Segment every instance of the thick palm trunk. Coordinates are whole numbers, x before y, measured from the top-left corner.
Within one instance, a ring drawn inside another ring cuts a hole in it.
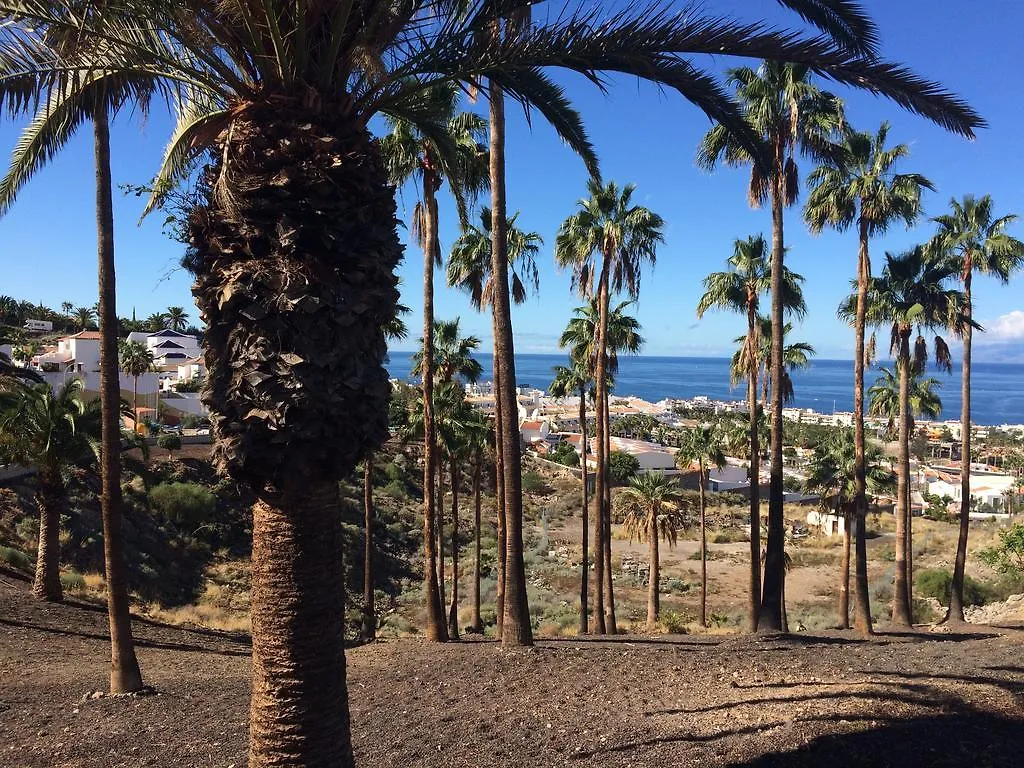
[[[614,595],[614,573],[612,563],[611,494],[610,460],[611,442],[610,407],[609,409],[610,393],[606,385],[604,396],[604,438],[605,442],[604,459],[604,471],[606,479],[603,490],[602,516],[604,528],[603,541],[605,564],[605,595],[606,627],[608,634],[617,635],[617,626]],[[607,297],[606,299],[605,344],[607,346]]]
[[[581,477],[582,481],[581,496],[582,535],[581,548],[580,612],[579,629],[580,635],[589,633],[588,599],[589,564],[588,559],[588,483],[586,405],[586,394],[585,387],[581,387],[579,411],[581,443]]]
[[[496,349],[493,357],[494,383],[493,389],[495,412],[494,424],[495,434],[495,467],[496,529],[497,546],[495,604],[496,626],[496,638],[501,639],[503,628],[505,592],[505,569],[507,544],[506,531],[506,512],[504,474],[504,462],[502,448],[502,438],[503,424],[501,404],[499,395],[501,378],[499,357]],[[493,336],[497,340],[498,328],[496,316],[492,313]]]
[[[660,568],[657,515],[652,513],[648,531],[649,541],[649,575],[647,621],[647,627],[649,631],[654,631],[657,627],[660,611],[660,597],[659,593],[660,579]]]
[[[783,330],[784,326],[782,293],[784,264],[783,193],[784,175],[780,149],[777,153],[772,195],[772,209],[773,229],[771,274],[770,279],[772,304],[771,313],[772,336],[770,366],[771,392],[771,458],[768,527],[762,598],[757,629],[762,632],[783,631],[783,594],[785,574],[784,556],[783,426],[782,421],[783,399]]]
[[[748,300],[748,359],[749,363],[748,398],[750,445],[750,564],[748,618],[750,632],[757,632],[761,594],[760,492],[760,446],[757,391],[758,366],[756,350],[756,313],[753,301]]]
[[[527,596],[523,544],[522,469],[521,465],[514,353],[508,280],[507,231],[505,188],[505,131],[504,98],[500,87],[490,82],[490,179],[492,199],[492,272],[494,283],[492,300],[496,330],[495,353],[500,359],[501,378],[499,396],[502,400],[502,439],[506,517],[504,617],[501,637],[503,646],[532,645],[533,641]]]
[[[845,510],[843,514],[844,525],[843,540],[840,570],[840,581],[838,607],[839,618],[838,629],[849,629],[849,592],[851,548],[851,514]]]
[[[332,481],[315,481],[277,492],[263,491],[253,509],[252,584],[251,588],[253,667],[249,765],[260,768],[295,766],[353,766],[344,656],[344,612],[343,545],[337,484]]]
[[[910,371],[909,330],[901,331],[899,369],[899,401],[898,470],[897,493],[894,591],[892,613],[893,624],[900,626],[912,626],[912,617],[907,580],[908,576],[906,555],[907,543],[906,529],[910,510],[908,504],[909,472],[909,391]]]
[[[973,263],[969,253],[963,274],[964,284],[965,307],[968,321],[966,325],[963,340],[961,437],[962,443],[961,474],[961,502],[959,516],[959,529],[951,589],[949,610],[946,617],[947,622],[964,623],[964,590],[966,555],[969,534],[970,510],[971,418],[971,378],[972,328],[970,323],[973,313],[971,290]]]
[[[595,592],[594,615],[597,633],[603,635],[609,631],[605,605],[606,573],[607,563],[605,542],[606,532],[604,499],[606,485],[609,479],[606,470],[607,423],[604,418],[604,406],[607,390],[606,356],[605,351],[607,319],[606,301],[608,276],[607,258],[599,278],[598,291],[598,309],[599,313],[595,351],[596,358],[594,362],[595,372],[595,459],[596,465],[594,498]]]
[[[452,459],[450,465],[452,495],[451,520],[452,585],[451,592],[451,601],[448,616],[448,630],[450,638],[454,640],[459,640],[458,612],[459,598],[458,586],[459,572],[459,545],[458,541],[459,529],[459,500],[458,496],[459,484],[459,472],[456,460]]]
[[[38,545],[35,576],[33,587],[33,596],[39,599],[59,603],[63,598],[60,576],[60,544],[59,540],[61,511],[65,506],[65,492],[59,468],[51,468],[38,474],[38,491],[36,499],[40,514]]]
[[[861,220],[859,227],[860,232],[858,260],[857,299],[855,323],[855,371],[854,394],[855,466],[855,491],[852,521],[855,527],[855,627],[861,635],[867,636],[873,633],[870,605],[866,544],[867,495],[866,490],[866,439],[864,421],[864,392],[866,315],[868,283],[870,276],[867,221]]]
[[[373,538],[373,520],[374,516],[372,472],[372,458],[368,457],[364,462],[363,492],[364,510],[364,535],[363,582],[364,586],[362,634],[363,638],[368,641],[375,639],[376,621],[374,598],[374,585],[373,562],[374,549]]]
[[[700,540],[701,581],[699,615],[698,621],[701,628],[707,628],[706,606],[707,602],[707,566],[706,521],[705,482],[705,475],[703,461],[699,463],[700,476],[698,481],[699,489]]]
[[[110,693],[126,693],[143,689],[142,676],[135,653],[131,627],[130,610],[123,552],[120,441],[120,393],[117,351],[116,279],[115,272],[108,116],[104,110],[98,110],[94,118],[94,140],[95,145],[99,278],[101,444],[101,504],[104,540],[104,558],[111,646]]]
[[[472,633],[483,634],[483,625],[480,612],[481,602],[480,594],[481,574],[480,562],[481,556],[481,488],[482,458],[479,451],[476,456],[473,479],[474,509],[474,564],[472,606],[470,629]]]
[[[439,600],[443,611],[447,601],[446,596],[444,520],[444,471],[443,462],[439,459],[436,468],[436,480],[437,484],[436,499],[436,529],[437,539],[435,543],[437,554],[437,573]]]
[[[429,640],[444,642],[448,639],[444,620],[442,588],[437,575],[438,555],[436,547],[437,533],[437,510],[440,503],[435,494],[435,477],[438,467],[433,396],[434,387],[433,332],[434,325],[433,288],[434,259],[437,239],[436,198],[436,181],[433,173],[428,170],[423,173],[423,240],[425,244],[423,261],[424,296],[422,379],[424,471],[423,477],[424,509],[424,594],[426,613],[426,634]]]

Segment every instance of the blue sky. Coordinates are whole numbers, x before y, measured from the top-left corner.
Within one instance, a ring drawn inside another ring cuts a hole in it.
[[[694,165],[696,144],[710,125],[703,114],[677,96],[628,79],[618,79],[609,97],[602,95],[578,77],[561,78],[584,118],[600,157],[605,178],[637,184],[637,200],[662,215],[668,226],[655,270],[644,274],[637,313],[648,341],[644,354],[717,356],[729,353],[731,339],[743,331],[743,319],[714,312],[698,323],[694,312],[704,274],[723,268],[735,238],[770,230],[770,212],[746,206],[746,171],[723,169],[708,175]],[[989,0],[983,13],[974,5],[950,0],[903,0],[898,3],[868,3],[880,26],[884,53],[965,97],[991,124],[973,143],[956,137],[879,99],[840,88],[850,121],[861,130],[875,130],[883,119],[893,123],[889,139],[912,146],[903,170],[925,173],[938,188],[924,200],[928,216],[944,212],[952,195],[992,193],[999,213],[1024,211],[1024,152],[1019,144],[1024,115],[1024,56],[1017,40],[1024,23],[1024,5],[1014,0]],[[19,201],[0,223],[0,292],[56,306],[66,299],[79,306],[95,302],[95,231],[91,134],[87,129],[24,190]],[[554,268],[552,253],[554,233],[585,191],[586,174],[582,165],[538,119],[529,127],[520,109],[508,105],[508,198],[510,210],[521,210],[520,225],[542,234],[541,293],[514,311],[517,352],[557,352],[557,337],[579,299],[569,291],[569,275]],[[195,317],[187,275],[176,266],[183,248],[162,236],[157,214],[138,225],[140,201],[115,193],[119,314],[144,316],[172,305],[186,305]],[[809,236],[795,207],[787,213],[788,265],[805,276],[809,315],[793,334],[815,345],[821,358],[851,358],[852,333],[835,318],[835,305],[848,291],[856,250],[854,233]],[[1018,277],[1007,288],[985,279],[976,280],[976,315],[991,332],[977,343],[977,359],[1024,362],[1024,278]],[[117,121],[113,135],[114,183],[144,183],[154,173],[169,127],[166,115],[153,113],[143,123],[127,115]],[[490,320],[473,312],[465,298],[437,281],[436,316],[461,316],[464,326],[490,344]],[[421,254],[409,246],[401,270],[403,300],[413,311],[409,325],[418,329],[421,317]],[[799,21],[769,0],[713,4],[714,12],[735,11],[745,20],[765,19],[793,27]],[[899,250],[929,237],[933,226],[925,220],[912,233],[898,227],[871,245],[876,265],[885,250]],[[445,252],[458,233],[454,209],[442,190],[441,243]],[[13,147],[20,126],[0,122],[0,149]],[[412,187],[400,191],[399,215],[407,218],[417,199]],[[701,63],[720,71],[736,63],[721,57]],[[1012,231],[1024,238],[1024,224]]]

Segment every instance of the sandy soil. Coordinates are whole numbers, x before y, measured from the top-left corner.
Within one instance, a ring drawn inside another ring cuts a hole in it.
[[[731,637],[626,637],[612,642],[587,640],[542,641],[535,649],[508,652],[487,641],[439,646],[416,640],[382,642],[349,652],[353,734],[360,766],[671,766],[1018,766],[1024,722],[1024,629],[972,627],[970,633],[881,635],[865,642],[842,632],[781,638]],[[0,765],[16,768],[78,768],[244,766],[250,649],[247,636],[185,630],[139,620],[135,625],[143,674],[159,695],[134,698],[82,698],[106,685],[109,655],[104,611],[88,605],[46,606],[30,600],[25,585],[0,575]]]

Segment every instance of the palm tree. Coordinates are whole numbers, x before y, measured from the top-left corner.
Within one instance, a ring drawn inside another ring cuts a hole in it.
[[[733,381],[743,380],[751,368],[757,370],[761,381],[761,408],[766,407],[771,381],[769,366],[771,353],[771,319],[759,315],[756,320],[758,327],[754,359],[748,360],[750,346],[747,342],[747,336],[736,337],[733,342],[739,345],[731,360],[731,377]],[[782,391],[784,403],[791,403],[796,395],[790,372],[810,368],[810,357],[816,353],[812,345],[805,342],[784,343],[793,328],[792,323],[786,323],[783,328],[783,368]]]
[[[494,305],[493,234],[494,213],[486,206],[481,209],[481,227],[467,225],[453,246],[449,259],[447,274],[448,285],[465,290],[469,294],[471,303],[478,311],[490,306],[492,310],[492,327],[495,340],[500,335],[499,314]],[[505,251],[511,273],[511,297],[516,304],[524,303],[529,288],[536,292],[539,286],[539,275],[535,260],[542,240],[537,233],[520,231],[515,225],[516,213],[506,222]],[[506,551],[506,511],[504,487],[505,470],[502,454],[502,440],[495,439],[495,468],[497,478],[497,518],[498,546],[496,608],[499,636],[503,635],[505,569]],[[500,392],[500,356],[495,354],[493,361],[493,379],[495,399],[495,430],[500,433],[503,425]]]
[[[840,582],[838,612],[840,629],[849,629],[849,590],[851,539],[851,524],[856,516],[858,461],[855,430],[843,428],[830,432],[826,438],[816,446],[810,463],[805,485],[807,491],[821,493],[823,506],[844,519],[843,550],[840,569]],[[867,465],[866,477],[869,488],[875,493],[889,490],[895,485],[892,473],[883,466],[884,454],[876,445],[868,444],[866,453]]]
[[[857,460],[856,527],[856,627],[861,634],[868,635],[872,632],[867,570],[865,524],[867,512],[867,451],[864,427],[864,371],[869,362],[865,350],[866,294],[871,272],[869,248],[870,239],[885,233],[894,222],[903,221],[909,229],[922,213],[921,198],[924,189],[934,190],[932,183],[921,174],[901,174],[893,172],[895,165],[909,154],[909,147],[903,143],[887,149],[889,124],[884,121],[875,135],[846,128],[841,141],[830,152],[829,162],[815,169],[808,178],[810,191],[803,215],[812,233],[818,234],[827,226],[843,232],[856,223],[858,234],[857,282],[857,306],[855,318],[854,415]]]
[[[572,284],[582,295],[596,300],[598,313],[593,363],[597,406],[597,466],[595,496],[604,531],[595,543],[603,547],[607,567],[610,562],[610,515],[608,390],[605,352],[608,348],[609,306],[611,294],[625,291],[633,301],[638,298],[642,265],[655,263],[657,246],[664,241],[662,218],[645,207],[633,205],[634,185],[628,184],[620,189],[613,181],[605,185],[592,179],[588,184],[589,197],[579,201],[580,210],[562,222],[556,237],[555,258],[559,266],[572,268]],[[615,633],[614,602],[610,585],[610,567],[608,567],[607,631]]]
[[[68,300],[61,303],[61,309],[65,322],[65,326],[68,330],[71,327],[72,313],[74,309],[74,304]]]
[[[165,314],[164,321],[164,326],[168,329],[178,332],[184,332],[187,327],[189,315],[182,306],[170,306]]]
[[[151,333],[156,333],[166,328],[168,321],[168,314],[164,312],[157,312],[150,315],[143,323],[147,331]]]
[[[119,344],[119,363],[120,369],[133,378],[133,409],[132,413],[133,423],[133,431],[137,432],[140,421],[138,417],[138,381],[139,377],[153,370],[154,358],[151,350],[145,345],[139,342],[121,340]]]
[[[77,307],[74,311],[74,317],[75,323],[80,330],[84,331],[95,325],[96,319],[96,312],[92,308],[86,307]]]
[[[587,462],[588,446],[586,414],[586,393],[592,382],[590,370],[586,360],[576,359],[570,356],[570,366],[557,366],[554,370],[555,376],[549,388],[551,397],[562,398],[577,394],[579,401],[579,410],[581,465],[581,517],[582,525],[579,633],[584,635],[589,632],[588,609],[588,584],[590,567],[588,556],[588,466]]]
[[[12,389],[26,382],[42,383],[42,379],[36,372],[28,368],[13,365],[9,356],[0,349],[0,391]],[[12,346],[12,354],[18,356],[19,346],[13,346],[18,344],[20,334],[15,334],[0,326],[0,348],[10,345]]]
[[[479,411],[473,411],[476,422],[473,429],[468,432],[470,436],[470,448],[473,460],[474,532],[474,565],[471,616],[469,631],[481,635],[484,630],[480,609],[481,605],[481,503],[483,466],[487,452],[494,449],[494,437],[488,417]]]
[[[665,540],[671,548],[676,542],[677,531],[682,525],[682,517],[679,512],[681,497],[679,486],[673,481],[661,474],[645,473],[633,478],[628,486],[616,497],[616,504],[623,516],[622,525],[632,539],[649,542],[649,577],[647,623],[648,630],[653,631],[657,626],[660,612],[659,589],[660,580],[659,537]]]
[[[896,526],[896,555],[892,622],[901,626],[912,625],[912,580],[908,557],[912,539],[911,528],[909,443],[911,434],[910,383],[913,373],[923,371],[928,355],[928,344],[923,332],[953,327],[955,332],[962,332],[963,295],[945,285],[956,276],[956,269],[931,257],[922,245],[899,255],[886,253],[886,264],[881,277],[869,279],[865,315],[867,324],[874,326],[891,325],[891,353],[895,353],[899,378],[899,446]],[[935,364],[947,371],[951,370],[949,350],[942,336],[935,334]],[[857,295],[847,297],[840,309],[840,315],[850,322],[856,317]],[[918,333],[911,352],[911,337],[916,327]]]
[[[979,199],[967,194],[962,201],[950,200],[952,213],[934,218],[939,230],[930,244],[954,263],[964,287],[964,309],[968,320],[973,319],[972,280],[975,272],[993,277],[1006,284],[1013,273],[1024,267],[1024,243],[1007,233],[1006,228],[1018,219],[1016,215],[994,216],[992,197],[987,194]],[[951,596],[946,621],[959,624],[964,622],[963,607],[964,572],[969,531],[971,439],[971,380],[972,326],[967,322],[963,338],[962,395],[961,429],[962,449],[960,526],[951,587]]]
[[[38,549],[33,595],[38,599],[59,602],[63,598],[60,577],[60,531],[61,515],[67,511],[68,501],[62,472],[96,446],[99,430],[99,412],[91,403],[88,407],[82,398],[83,384],[79,378],[72,378],[55,393],[48,384],[37,384],[0,392],[0,458],[5,462],[33,465],[37,468],[37,488],[36,499],[40,514]]]
[[[796,202],[799,192],[797,155],[818,156],[826,149],[830,136],[844,124],[842,103],[837,97],[820,89],[811,81],[812,71],[802,64],[764,61],[757,70],[745,67],[728,70],[728,81],[734,88],[750,130],[757,135],[761,144],[760,156],[771,159],[765,164],[740,143],[740,137],[728,125],[716,124],[703,138],[698,154],[698,164],[710,170],[721,161],[730,166],[751,165],[748,199],[752,206],[759,207],[770,201],[772,216],[772,246],[770,287],[772,298],[772,350],[770,370],[773,381],[772,409],[771,472],[767,545],[762,599],[758,627],[766,632],[782,630],[784,563],[783,465],[782,390],[784,367],[782,334],[784,325],[784,208]]]
[[[13,297],[6,295],[0,295],[0,321],[8,325],[17,325],[18,302]]]
[[[888,419],[887,433],[890,438],[898,438],[898,424],[900,417],[901,398],[899,374],[883,366],[880,370],[880,375],[868,390],[869,407],[868,412],[871,416]],[[931,377],[926,378],[912,367],[908,387],[909,432],[914,433],[916,418],[936,419],[941,415],[942,402],[937,390],[941,388],[941,382]]]
[[[424,335],[423,356],[417,372],[422,376],[423,401],[426,405],[424,449],[424,541],[431,540],[437,512],[432,479],[437,471],[435,427],[433,414],[434,348],[433,271],[441,262],[438,217],[437,193],[446,179],[456,202],[461,221],[465,224],[470,200],[477,195],[485,183],[486,153],[480,142],[484,128],[483,120],[471,112],[457,113],[459,90],[455,83],[442,83],[424,92],[422,97],[430,116],[428,120],[390,117],[391,132],[381,141],[381,149],[389,179],[398,186],[414,178],[420,188],[420,199],[414,209],[411,228],[424,254]],[[427,634],[430,639],[444,641],[443,599],[434,577],[426,576],[424,586],[427,609]],[[432,561],[428,556],[424,568],[431,567]]]
[[[751,558],[749,612],[749,625],[751,632],[756,631],[760,605],[761,588],[759,455],[758,414],[757,396],[759,367],[757,350],[762,347],[761,334],[762,325],[758,322],[760,297],[769,292],[771,283],[770,260],[763,234],[735,241],[733,255],[728,259],[729,271],[712,273],[704,279],[705,291],[698,302],[697,315],[700,319],[709,309],[717,308],[744,314],[747,319],[747,333],[745,337],[747,368],[738,377],[733,366],[734,383],[747,378],[747,403],[749,419],[750,461],[750,511],[751,529],[750,544]],[[784,309],[803,315],[806,311],[801,288],[802,277],[784,267],[782,284]]]
[[[478,311],[491,305],[494,286],[493,274],[491,269],[492,259],[491,239],[492,213],[489,207],[483,206],[480,212],[481,226],[468,225],[452,246],[447,268],[447,281],[449,286],[459,288],[468,293],[471,304]],[[518,212],[508,219],[506,245],[511,282],[510,286],[512,301],[516,304],[524,303],[530,291],[536,294],[539,289],[539,272],[535,260],[543,243],[542,237],[536,232],[524,232],[516,226]]]
[[[700,426],[686,432],[676,458],[677,466],[686,470],[696,463],[698,472],[700,530],[701,588],[699,624],[703,629],[707,627],[706,611],[707,593],[706,509],[705,494],[709,474],[712,467],[723,468],[726,463],[723,441],[719,432],[714,426]]]
[[[597,428],[599,424],[607,424],[604,411],[598,404],[596,389],[597,336],[600,325],[600,311],[597,298],[576,309],[559,341],[559,347],[570,349],[570,359],[586,367],[588,375],[595,383],[594,389],[596,448],[607,456],[610,452],[610,430]],[[614,607],[611,576],[610,533],[610,516],[602,515],[602,497],[596,492],[599,487],[595,481],[594,551],[595,589],[595,605],[594,612],[598,634],[610,633]],[[606,390],[610,391],[613,384],[613,378],[618,369],[618,352],[639,353],[644,341],[640,334],[640,326],[635,318],[625,313],[631,302],[621,302],[608,312],[605,353],[602,357],[606,380]],[[606,621],[605,600],[607,594],[609,608]],[[595,477],[596,482],[600,475],[600,462]],[[610,484],[605,482],[604,486],[610,495]],[[586,453],[582,464],[586,465]]]
[[[83,18],[76,1],[0,0],[0,16],[15,15],[25,23],[0,27],[4,107],[25,105],[43,88],[60,95],[60,109],[44,109],[39,130],[46,139],[20,152],[18,166],[32,171],[65,144],[98,83],[157,79],[175,91],[179,122],[154,186],[158,198],[202,161],[210,161],[201,203],[187,224],[198,306],[210,326],[206,338],[210,375],[204,397],[211,408],[220,467],[257,492],[253,534],[253,704],[250,722],[250,766],[262,768],[274,754],[338,765],[351,765],[341,614],[339,603],[343,551],[336,485],[385,436],[387,392],[382,328],[397,301],[393,269],[401,257],[394,198],[367,125],[380,112],[415,114],[424,90],[445,80],[490,85],[537,109],[572,146],[586,144],[580,121],[545,70],[554,67],[594,75],[608,69],[665,83],[720,120],[742,125],[734,107],[687,57],[694,54],[767,56],[808,63],[838,81],[872,89],[966,136],[983,122],[971,109],[936,86],[874,57],[875,29],[854,4],[812,0],[782,0],[832,38],[812,38],[695,15],[653,13],[641,5],[620,9],[579,5],[492,46],[485,37],[517,3],[441,3],[427,12],[421,0],[397,6],[365,3],[257,4],[196,0],[179,3],[120,2]],[[75,59],[35,45],[40,28],[65,33],[84,43]],[[495,227],[497,280],[505,280],[501,227]],[[503,396],[514,406],[513,369],[500,384]],[[502,325],[501,357],[510,352],[511,324]],[[509,461],[509,489],[514,492],[519,464]],[[504,222],[504,206],[492,205],[496,219]],[[331,398],[309,398],[308,392],[332,392]]]

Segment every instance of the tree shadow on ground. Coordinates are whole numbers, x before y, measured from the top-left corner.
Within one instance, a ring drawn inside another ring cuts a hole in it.
[[[194,626],[182,626],[159,621],[132,613],[131,620],[133,624],[140,624],[162,629],[167,629],[202,636],[251,647],[251,637],[245,633],[231,632]],[[106,615],[108,611],[106,604],[100,604],[66,598],[61,605],[68,607]]]

